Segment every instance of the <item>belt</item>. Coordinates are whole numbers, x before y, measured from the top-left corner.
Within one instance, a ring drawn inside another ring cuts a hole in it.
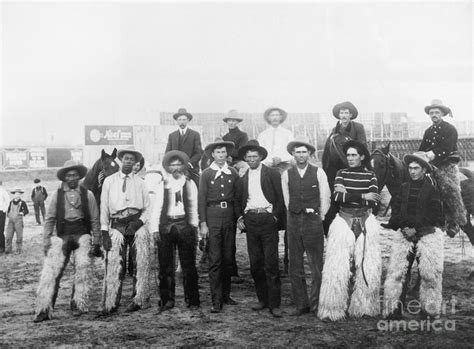
[[[256,208],[254,209],[248,209],[245,213],[262,214],[272,214],[266,210],[268,209],[262,208]]]
[[[221,201],[219,202],[209,202],[207,203],[207,207],[217,207],[224,208],[231,207],[235,204],[231,201]]]
[[[72,221],[66,220],[64,220],[64,224],[74,225],[77,224],[84,224],[85,222],[85,220],[81,218],[82,219],[77,219]]]
[[[186,216],[184,215],[178,215],[176,216],[167,216],[167,218],[168,222],[172,222],[170,223],[182,221],[184,220]]]
[[[136,208],[128,208],[124,209],[115,213],[116,214],[111,215],[111,218],[118,219],[122,219],[136,214],[141,213],[141,210]]]

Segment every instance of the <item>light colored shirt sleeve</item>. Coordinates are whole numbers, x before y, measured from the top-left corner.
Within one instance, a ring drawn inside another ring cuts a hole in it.
[[[6,190],[2,188],[0,188],[0,211],[6,212],[7,211],[10,200],[10,197]]]
[[[150,203],[150,216],[148,226],[150,232],[155,232],[159,231],[159,223],[163,205],[164,195],[164,184],[162,176],[158,174],[154,174],[146,176],[147,187],[149,191]],[[153,177],[149,180],[155,181],[152,186],[150,182],[148,185],[148,177]]]
[[[288,208],[289,206],[289,196],[288,177],[288,170],[284,171],[281,177],[281,181],[283,196],[285,204],[285,207]]]
[[[268,128],[259,134],[258,139],[259,143],[262,147],[266,148],[268,152],[268,156],[262,163],[268,166],[273,167],[273,157],[279,157],[282,162],[290,162],[292,159],[292,155],[288,153],[287,148],[288,143],[294,140],[293,132],[281,126],[280,126],[275,129],[271,127]],[[275,136],[275,142],[274,139],[274,134]]]
[[[190,180],[186,180],[187,190],[187,195],[189,196],[188,200],[188,223],[193,226],[197,227],[199,223],[198,208],[198,190],[196,185],[194,181]]]
[[[143,206],[140,218],[144,225],[147,225],[148,222],[150,217],[150,200],[148,190],[144,180],[141,180],[141,191],[143,203]]]
[[[53,234],[56,221],[56,217],[57,195],[57,191],[56,189],[51,196],[51,200],[46,213],[45,222],[43,233],[43,238],[44,244],[45,246],[50,244],[50,239]]]
[[[106,177],[104,181],[102,188],[100,204],[100,218],[101,230],[108,231],[109,229],[109,220],[110,214],[109,203],[110,181],[110,177]]]
[[[328,211],[330,207],[331,201],[331,193],[327,178],[327,176],[325,172],[322,168],[318,168],[317,175],[320,188],[320,211],[321,219],[324,220],[325,216]]]

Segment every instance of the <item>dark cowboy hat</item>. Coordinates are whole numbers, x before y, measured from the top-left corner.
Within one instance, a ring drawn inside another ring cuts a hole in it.
[[[18,192],[21,194],[22,194],[25,192],[21,189],[17,188],[18,189],[15,189],[11,191],[10,190],[11,194],[14,194]]]
[[[191,121],[193,117],[192,114],[188,113],[186,109],[184,108],[179,108],[178,112],[173,115],[174,120],[176,120],[179,116],[184,115],[188,118],[189,121]]]
[[[291,141],[293,142],[289,142],[287,146],[287,150],[289,154],[293,154],[295,147],[306,146],[309,151],[311,155],[314,154],[315,150],[316,150],[314,146],[306,142],[302,141]]]
[[[79,174],[80,178],[78,179],[80,179],[84,178],[88,171],[87,167],[81,164],[77,161],[71,160],[67,160],[69,161],[66,161],[63,167],[57,171],[57,177],[62,181],[66,181],[65,176],[69,171],[73,170],[77,170]]]
[[[429,163],[429,160],[425,152],[419,151],[418,151],[412,154],[405,155],[403,159],[403,160],[407,166],[408,165],[412,162],[414,162],[418,163],[421,167],[425,168],[428,173],[432,171],[432,167]]]
[[[211,154],[215,148],[225,146],[227,150],[228,156],[232,152],[235,146],[235,145],[233,142],[229,141],[219,141],[217,142],[211,143],[205,147],[204,151],[207,157],[210,159],[212,158]]]
[[[124,155],[127,153],[135,155],[135,158],[137,162],[140,162],[143,157],[143,156],[140,152],[130,149],[122,149],[117,152],[117,158],[121,161]]]
[[[264,147],[260,146],[258,140],[249,140],[245,145],[238,150],[238,158],[241,159],[244,157],[248,150],[249,151],[258,151],[262,158],[261,160],[263,160],[268,156],[268,152],[267,151]]]
[[[41,182],[40,179],[36,178],[35,180],[34,178],[34,183],[36,184]]]
[[[448,113],[450,117],[453,117],[451,109],[443,104],[441,100],[436,99],[432,101],[431,105],[425,107],[424,109],[426,114],[429,114],[430,109],[432,109],[436,108],[441,110],[444,116],[448,115]]]
[[[282,117],[280,124],[281,123],[282,123],[286,120],[287,116],[287,112],[284,110],[280,108],[276,107],[269,107],[264,113],[264,118],[267,123],[270,123],[268,118],[270,113],[275,110],[279,111]]]
[[[229,120],[235,120],[239,122],[241,122],[243,121],[243,117],[242,119],[237,111],[238,110],[230,110],[227,115],[227,116],[223,118],[223,121],[226,122]]]
[[[346,154],[348,149],[352,147],[361,150],[363,154],[361,155],[365,155],[365,159],[362,162],[364,165],[370,167],[370,163],[371,157],[369,152],[366,146],[362,143],[358,141],[354,140],[350,140],[343,144],[343,150],[344,154]]]
[[[356,107],[351,102],[347,101],[344,102],[340,103],[339,103],[334,106],[332,111],[335,118],[339,119],[339,113],[341,109],[348,109],[351,114],[351,120],[355,119],[358,115],[358,111]]]
[[[162,160],[162,165],[165,170],[168,171],[167,169],[170,163],[172,158],[178,158],[182,161],[185,166],[185,168],[187,167],[190,160],[190,159],[187,154],[181,151],[177,150],[171,150],[165,154]]]

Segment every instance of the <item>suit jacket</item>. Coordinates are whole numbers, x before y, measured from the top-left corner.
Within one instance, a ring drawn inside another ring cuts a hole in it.
[[[261,185],[263,193],[267,201],[273,205],[273,214],[278,220],[278,228],[281,230],[286,229],[286,209],[283,196],[281,184],[281,176],[278,170],[266,166],[262,164],[261,175]],[[239,216],[243,215],[247,203],[248,197],[249,175],[249,170],[247,170],[242,178],[237,184],[236,203],[238,206],[240,212]]]
[[[443,120],[439,125],[431,125],[425,132],[419,150],[424,152],[431,151],[435,154],[435,158],[430,162],[435,166],[439,166],[442,162],[448,158],[448,156],[457,150],[457,144],[458,134],[456,128],[449,123]]]
[[[165,152],[173,150],[178,150],[182,151],[188,155],[191,163],[193,167],[192,171],[199,172],[199,162],[201,158],[203,151],[201,144],[200,134],[198,132],[188,128],[183,138],[181,146],[180,147],[179,140],[180,135],[179,130],[177,130],[169,134],[167,146]]]

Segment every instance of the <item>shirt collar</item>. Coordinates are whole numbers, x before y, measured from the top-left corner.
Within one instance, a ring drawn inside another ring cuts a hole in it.
[[[121,171],[119,171],[119,177],[120,179],[124,179],[126,175],[127,176],[130,178],[133,178],[134,176],[134,175],[133,171],[127,175],[125,174]]]
[[[62,190],[66,192],[69,192],[74,191],[79,192],[79,184],[75,189],[71,189],[67,184],[68,183],[63,182],[62,186]]]
[[[301,170],[298,166],[297,169],[299,172],[303,172],[303,173],[307,170],[308,166],[308,162],[305,167],[302,169]]]
[[[255,169],[248,168],[250,169],[248,170],[255,172],[253,173],[257,172],[260,172],[262,168],[262,163],[260,163],[258,167]]]
[[[184,133],[184,135],[187,131],[188,127],[184,128],[185,129],[178,128],[178,130],[180,134]]]
[[[221,174],[222,173],[229,175],[231,175],[231,172],[227,163],[226,161],[224,165],[221,169],[214,161],[213,161],[210,166],[210,168],[218,172],[216,173],[215,178],[215,179],[219,177]]]

